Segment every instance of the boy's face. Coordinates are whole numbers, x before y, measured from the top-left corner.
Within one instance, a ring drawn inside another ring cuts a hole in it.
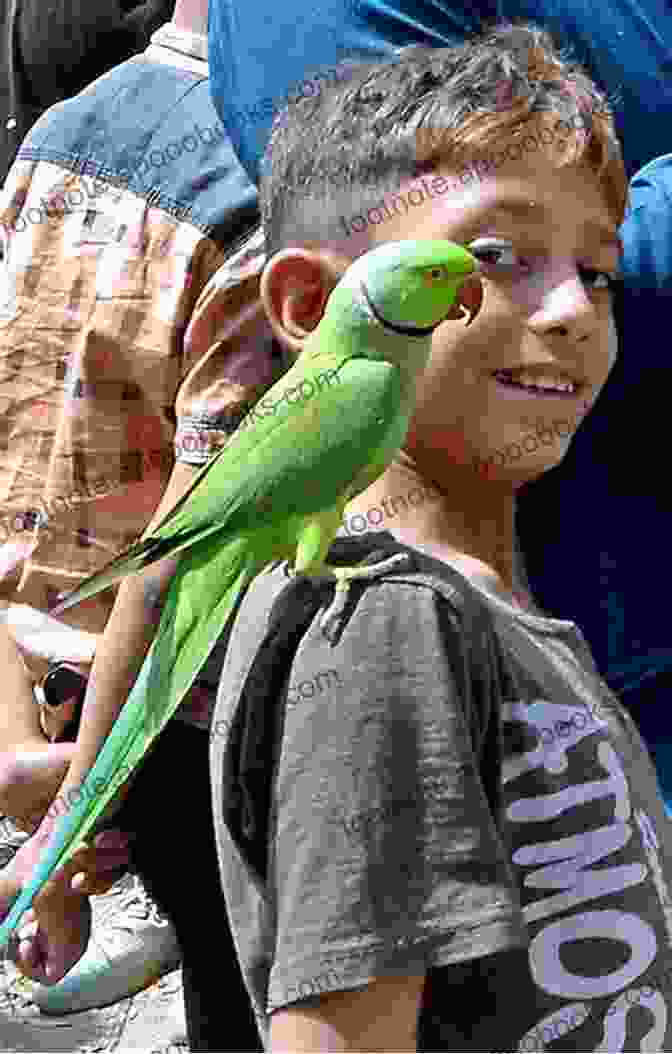
[[[572,437],[606,381],[616,357],[616,335],[612,312],[612,296],[604,272],[615,275],[620,267],[617,230],[595,173],[585,167],[556,168],[541,150],[524,160],[507,162],[494,173],[460,187],[455,172],[440,170],[458,189],[430,195],[438,171],[399,190],[408,202],[408,189],[425,186],[424,198],[404,213],[403,208],[366,233],[369,245],[406,238],[445,238],[467,246],[480,261],[484,288],[482,308],[470,326],[448,320],[435,331],[429,366],[419,382],[417,406],[405,448],[438,481],[447,479],[451,464],[472,465],[485,479],[498,480],[516,488],[562,461]],[[575,385],[570,391],[553,390],[557,384]]]

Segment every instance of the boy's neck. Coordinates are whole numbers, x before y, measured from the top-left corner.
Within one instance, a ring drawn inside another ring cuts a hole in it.
[[[388,530],[400,542],[419,549],[435,557],[455,564],[466,576],[490,591],[517,596],[527,592],[521,573],[515,539],[515,495],[510,489],[494,487],[491,480],[486,488],[481,481],[470,487],[468,481],[457,479],[436,483],[421,474],[402,454],[375,483],[348,505],[344,521],[356,527],[351,533],[361,533],[364,519],[372,530]],[[463,474],[457,468],[454,476]],[[468,467],[463,473],[474,471]]]

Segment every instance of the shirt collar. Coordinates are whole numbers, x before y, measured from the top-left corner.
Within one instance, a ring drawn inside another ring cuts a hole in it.
[[[208,58],[207,35],[193,33],[168,21],[153,33],[150,39],[152,45],[175,51],[185,56],[207,62]]]

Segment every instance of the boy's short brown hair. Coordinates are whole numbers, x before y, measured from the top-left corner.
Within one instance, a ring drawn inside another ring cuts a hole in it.
[[[524,156],[533,122],[540,143],[562,146],[552,154],[558,166],[586,163],[599,175],[610,212],[618,225],[622,222],[627,198],[627,179],[608,97],[598,90],[583,68],[564,56],[549,33],[531,23],[495,24],[461,45],[449,48],[408,47],[389,60],[349,64],[346,77],[326,86],[318,96],[294,100],[276,117],[263,163],[260,196],[267,247],[270,253],[292,242],[316,244],[343,238],[338,219],[380,203],[381,195],[396,192],[403,183],[441,165],[463,166],[476,162],[496,166],[492,155]]]

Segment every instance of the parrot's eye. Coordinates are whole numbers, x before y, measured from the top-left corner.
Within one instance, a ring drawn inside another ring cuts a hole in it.
[[[448,276],[446,268],[442,266],[435,266],[425,271],[425,282],[429,285],[445,280]]]

